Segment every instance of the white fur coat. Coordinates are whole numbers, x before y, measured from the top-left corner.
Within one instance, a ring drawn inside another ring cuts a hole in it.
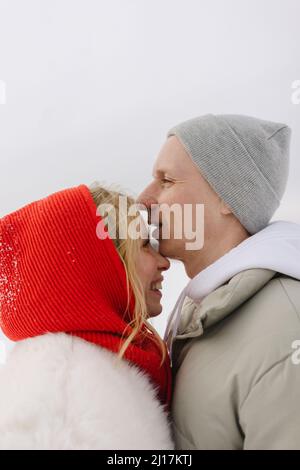
[[[18,342],[10,353],[5,365],[0,366],[0,449],[155,449],[159,450],[174,449],[171,436],[170,423],[161,405],[155,395],[155,391],[146,374],[124,360],[116,363],[116,355],[110,351],[78,338],[62,333],[48,333],[44,335]]]

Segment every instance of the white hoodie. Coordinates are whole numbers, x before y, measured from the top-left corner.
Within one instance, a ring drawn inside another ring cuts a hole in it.
[[[186,296],[199,303],[209,294],[228,281],[235,275],[242,271],[253,268],[262,268],[276,271],[294,278],[300,280],[300,225],[292,222],[282,221],[275,221],[270,223],[262,230],[251,236],[202,271],[192,279],[188,283],[181,293],[169,317],[164,339],[168,344],[170,351],[172,355],[172,343],[177,331],[180,320],[182,307]]]

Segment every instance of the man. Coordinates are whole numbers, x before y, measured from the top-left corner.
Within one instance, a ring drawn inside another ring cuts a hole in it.
[[[191,280],[181,295],[170,318],[165,337],[171,350],[174,379],[174,391],[172,407],[175,440],[178,449],[300,449],[300,367],[299,363],[300,325],[300,226],[291,222],[269,222],[285,193],[289,167],[290,128],[286,125],[241,115],[206,115],[183,122],[171,129],[154,165],[153,180],[139,197],[139,201],[149,207],[153,203],[165,208],[174,204],[192,204],[194,224],[196,204],[204,204],[204,245],[197,250],[188,250],[185,236],[178,238],[174,236],[176,226],[169,221],[170,236],[166,239],[161,233],[168,214],[160,211],[160,251],[165,256],[182,261]]]

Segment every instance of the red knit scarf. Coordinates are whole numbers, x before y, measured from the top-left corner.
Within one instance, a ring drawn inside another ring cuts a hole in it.
[[[16,341],[50,332],[63,332],[77,336],[115,352],[119,351],[122,336],[134,307],[134,298],[130,287],[130,307],[125,315],[128,297],[125,269],[111,238],[99,239],[96,235],[96,228],[101,218],[96,212],[96,207],[89,190],[85,185],[58,192],[46,198],[28,205],[0,220],[0,325],[8,338]],[[170,359],[167,351],[167,359],[160,368],[161,354],[151,335],[145,338],[139,335],[127,349],[124,358],[134,364],[148,375],[155,387],[161,401],[169,408],[171,397],[171,378]],[[129,326],[126,330],[126,339],[132,330]]]

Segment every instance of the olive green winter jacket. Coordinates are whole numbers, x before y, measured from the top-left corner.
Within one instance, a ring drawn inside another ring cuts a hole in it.
[[[174,391],[172,407],[175,441],[178,449],[300,449],[300,281],[269,269],[254,268],[242,271],[212,292],[198,305],[188,297],[185,301],[178,330],[174,340],[172,353],[174,380]]]

